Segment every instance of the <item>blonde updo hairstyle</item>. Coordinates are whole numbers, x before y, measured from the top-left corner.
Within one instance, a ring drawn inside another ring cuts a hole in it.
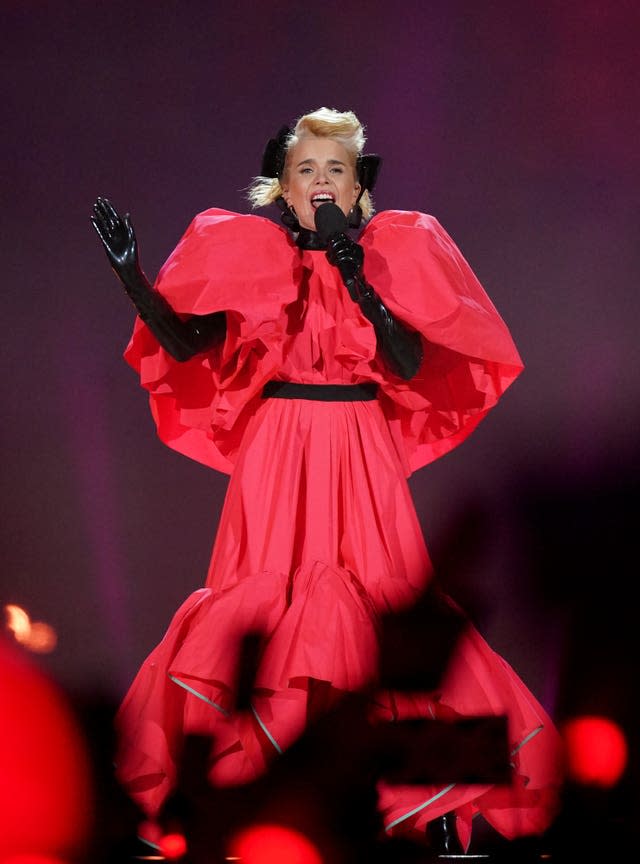
[[[306,137],[314,137],[331,138],[344,146],[352,161],[352,166],[357,175],[356,163],[363,150],[366,140],[363,126],[352,111],[341,112],[334,109],[323,107],[298,118],[294,128],[285,142],[286,157],[283,174],[288,171],[287,156],[300,140]],[[279,177],[256,176],[248,188],[247,195],[253,208],[266,206],[274,202],[284,194]],[[374,213],[373,201],[369,191],[365,189],[358,202],[362,212],[363,220],[368,220]]]

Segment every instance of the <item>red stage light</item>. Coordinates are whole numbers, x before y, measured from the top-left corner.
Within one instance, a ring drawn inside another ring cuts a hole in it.
[[[627,761],[627,744],[624,734],[618,725],[610,719],[600,716],[580,716],[566,722],[563,727],[563,735],[566,749],[568,776],[577,783],[607,788],[616,784],[624,772]]]
[[[20,651],[0,636],[0,786],[0,861],[10,860],[43,864],[57,864],[57,856],[77,855],[87,840],[91,822],[91,770],[84,740],[62,694]]]
[[[231,844],[231,855],[227,860],[239,860],[244,864],[323,864],[321,856],[312,842],[302,834],[292,829],[272,824],[256,825],[246,829],[234,838]]]
[[[184,856],[187,850],[187,844],[184,835],[177,833],[172,833],[162,836],[159,844],[162,855],[167,859],[172,860],[176,860]]]

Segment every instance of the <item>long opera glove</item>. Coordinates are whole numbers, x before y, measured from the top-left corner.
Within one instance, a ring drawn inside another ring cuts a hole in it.
[[[202,316],[192,316],[184,320],[177,315],[165,298],[153,289],[140,266],[136,236],[130,215],[121,216],[108,199],[98,197],[94,205],[91,221],[102,243],[112,268],[135,306],[140,317],[165,349],[178,361],[183,362],[223,341],[226,333],[226,318],[224,312],[217,312]]]
[[[373,324],[377,339],[378,347],[390,369],[405,380],[409,380],[415,376],[419,369],[423,359],[423,352],[421,338],[417,332],[411,331],[388,310],[373,288],[365,280],[362,274],[364,255],[362,247],[342,232],[329,238],[327,256],[331,264],[337,267],[352,299],[357,302],[366,318]]]
[[[134,304],[140,317],[155,336],[162,347],[178,361],[183,362],[197,354],[209,350],[224,340],[226,332],[226,318],[224,312],[216,312],[206,315],[195,315],[183,320],[176,314],[165,298],[152,288],[142,271],[128,275],[126,282],[121,279],[126,292]]]

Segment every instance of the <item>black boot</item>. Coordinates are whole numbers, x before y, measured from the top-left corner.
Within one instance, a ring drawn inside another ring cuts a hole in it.
[[[455,826],[455,812],[449,811],[438,818],[428,822],[428,829],[430,842],[430,846],[434,853],[438,855],[451,855],[463,854],[464,850],[458,836]]]

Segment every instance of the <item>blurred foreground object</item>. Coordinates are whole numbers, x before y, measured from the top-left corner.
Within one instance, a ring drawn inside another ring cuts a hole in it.
[[[627,764],[627,744],[625,736],[618,724],[604,716],[583,715],[569,720],[564,724],[562,732],[565,742],[569,776],[574,782],[606,788],[612,787],[621,779]]]
[[[51,653],[57,645],[57,635],[54,628],[44,622],[32,622],[27,611],[21,607],[13,604],[6,604],[5,608],[6,618],[6,629],[12,633],[15,640],[29,650],[35,653]]]
[[[236,858],[246,864],[324,864],[318,851],[310,840],[298,831],[275,824],[257,824],[246,829],[231,840],[231,861]]]
[[[92,789],[90,764],[82,735],[61,693],[26,657],[4,637],[0,636],[0,759],[1,770],[0,799],[0,860],[32,860],[35,855],[45,859],[75,857],[85,849],[91,827]]]

